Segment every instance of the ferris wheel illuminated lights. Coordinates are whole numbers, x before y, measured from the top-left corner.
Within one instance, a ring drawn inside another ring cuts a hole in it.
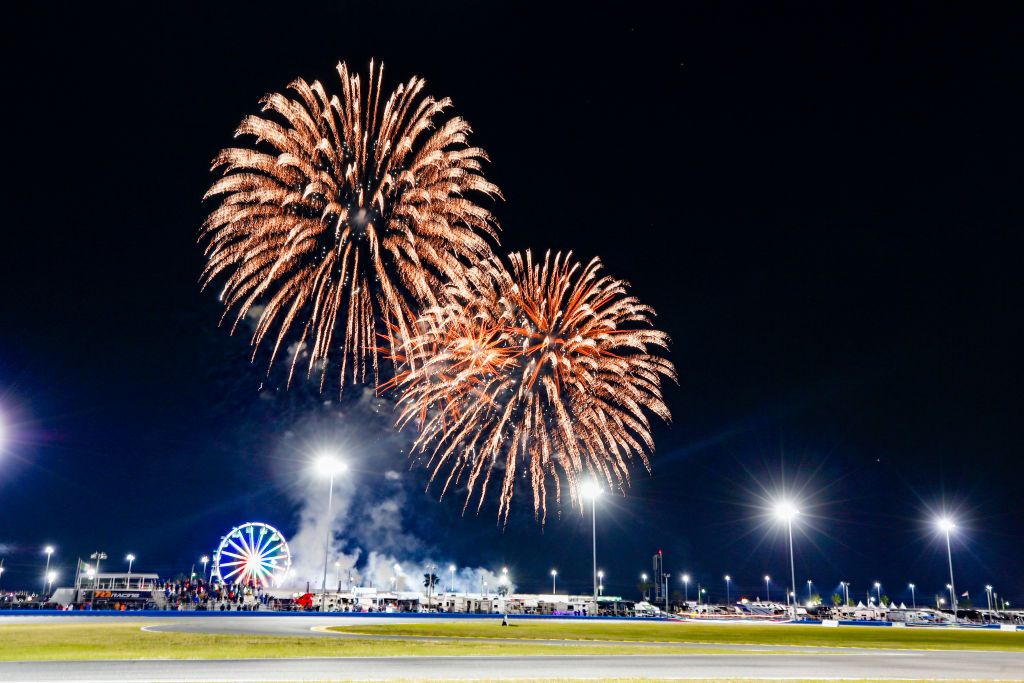
[[[234,528],[222,538],[214,557],[214,573],[222,582],[256,586],[268,586],[283,579],[291,565],[291,555],[285,538],[278,530],[268,524],[257,522],[248,522]]]

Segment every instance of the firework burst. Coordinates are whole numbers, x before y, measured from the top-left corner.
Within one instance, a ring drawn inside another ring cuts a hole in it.
[[[518,478],[530,482],[536,517],[545,519],[550,486],[558,504],[566,487],[573,505],[582,507],[579,488],[583,477],[594,477],[619,490],[628,485],[632,460],[637,459],[649,470],[648,454],[654,450],[649,414],[670,422],[670,413],[662,398],[661,381],[677,377],[672,363],[657,353],[668,349],[668,335],[651,328],[654,311],[627,294],[627,283],[602,273],[599,259],[582,266],[568,254],[547,254],[542,263],[534,263],[529,251],[511,256],[508,269],[495,257],[468,271],[464,280],[447,287],[444,302],[425,311],[418,321],[418,332],[395,359],[400,365],[410,357],[427,359],[416,367],[407,366],[387,384],[400,392],[398,425],[415,424],[419,431],[413,452],[426,460],[432,481],[443,481],[441,496],[456,484],[467,486],[466,507],[476,495],[478,512],[496,475],[501,478],[498,517],[506,521]]]
[[[500,196],[499,190],[482,176],[485,151],[468,145],[469,126],[462,118],[445,116],[451,101],[423,95],[424,81],[415,76],[382,98],[383,68],[371,64],[365,91],[360,78],[339,63],[340,95],[329,95],[322,83],[297,79],[289,85],[289,94],[273,93],[262,98],[262,114],[245,117],[235,134],[251,144],[222,150],[211,166],[220,175],[204,197],[219,200],[201,229],[207,263],[201,278],[204,287],[222,278],[223,321],[233,314],[232,332],[248,313],[257,319],[252,339],[253,357],[264,340],[272,341],[271,366],[283,343],[295,342],[288,377],[290,383],[301,354],[308,352],[307,376],[319,369],[322,390],[330,362],[339,362],[340,385],[380,379],[376,335],[389,327],[396,342],[407,342],[415,309],[435,303],[434,294],[446,283],[459,280],[466,260],[475,261],[492,255],[487,237],[496,239],[497,221],[477,200]]]

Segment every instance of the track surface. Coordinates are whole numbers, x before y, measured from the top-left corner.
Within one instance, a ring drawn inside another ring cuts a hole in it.
[[[254,660],[99,661],[78,662],[0,662],[0,681],[120,682],[153,681],[292,681],[416,679],[573,678],[643,677],[660,678],[846,678],[1023,680],[1024,676],[1024,653],[1008,652],[888,650],[779,646],[719,645],[728,649],[797,651],[801,654],[721,654],[669,655],[657,653],[664,643],[633,643],[651,646],[651,655],[569,655],[547,656],[322,658]],[[345,638],[354,636],[311,630],[314,626],[376,624],[400,621],[381,617],[370,620],[365,618],[312,616],[280,617],[223,617],[145,619],[136,622],[150,630],[166,630],[208,633],[278,635]],[[0,623],[19,623],[107,621],[105,617],[0,617]],[[422,638],[394,636],[397,640]],[[701,649],[715,647],[700,643]]]

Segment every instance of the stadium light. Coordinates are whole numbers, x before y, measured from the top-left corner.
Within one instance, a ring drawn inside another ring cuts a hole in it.
[[[791,567],[791,580],[793,589],[795,592],[795,567],[792,530],[793,520],[798,516],[799,511],[793,503],[787,500],[782,500],[775,505],[773,511],[776,519],[786,523],[788,531],[790,563]],[[796,605],[794,600],[791,607],[792,615],[792,619],[796,620]]]
[[[552,579],[552,595],[557,595],[556,585],[557,577],[558,573],[556,569],[552,569],[550,572]]]
[[[596,554],[596,508],[597,500],[601,493],[601,488],[597,482],[593,479],[584,483],[581,488],[581,492],[583,496],[591,500],[592,508],[592,567],[593,589],[593,599],[596,604],[598,593],[598,584]]]
[[[331,454],[323,454],[315,461],[314,466],[318,474],[329,478],[329,491],[327,508],[325,544],[323,569],[321,613],[326,611],[326,584],[330,543],[332,532],[332,510],[334,477],[346,470],[347,465],[339,460]]]
[[[44,583],[46,578],[50,574],[50,570],[51,556],[55,553],[55,548],[51,545],[47,545],[43,551],[47,556],[45,569],[44,570]]]
[[[936,524],[940,530],[944,533],[947,547],[947,556],[950,575],[950,582],[951,604],[953,612],[954,622],[958,621],[958,603],[956,594],[952,560],[950,535],[956,528],[955,522],[947,516],[942,516],[936,520]]]

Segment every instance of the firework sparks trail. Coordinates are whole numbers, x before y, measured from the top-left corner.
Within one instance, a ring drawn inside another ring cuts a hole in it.
[[[436,303],[434,295],[447,282],[460,280],[466,260],[475,262],[493,255],[487,237],[497,240],[497,221],[477,200],[500,197],[500,191],[481,174],[486,152],[468,145],[469,123],[458,117],[445,118],[451,101],[423,95],[424,81],[415,76],[382,99],[383,68],[371,63],[366,90],[343,62],[338,65],[341,95],[329,95],[323,84],[297,79],[289,85],[289,94],[273,93],[262,98],[262,114],[245,117],[234,135],[251,141],[251,145],[225,149],[212,161],[212,170],[220,174],[204,198],[220,200],[204,222],[200,236],[208,260],[201,277],[203,288],[223,278],[224,321],[233,314],[232,333],[248,312],[259,313],[252,339],[253,357],[265,339],[273,342],[268,372],[283,342],[296,342],[288,376],[289,385],[302,352],[308,351],[307,377],[317,368],[322,390],[330,361],[339,362],[340,384],[379,381],[378,333],[389,327],[396,342],[407,342],[416,309]]]
[[[542,522],[546,516],[549,485],[559,505],[564,485],[574,506],[583,509],[579,486],[587,475],[621,490],[628,484],[630,462],[637,457],[648,471],[654,446],[648,412],[669,423],[671,416],[660,391],[662,380],[677,378],[672,362],[656,353],[668,350],[669,337],[651,327],[655,311],[627,294],[627,283],[602,273],[599,259],[582,266],[568,254],[549,254],[535,264],[529,251],[511,256],[508,269],[495,257],[468,271],[464,280],[448,286],[442,303],[426,310],[418,321],[418,332],[394,359],[401,365],[409,356],[427,359],[416,367],[407,366],[383,387],[399,391],[398,427],[413,423],[420,429],[413,453],[425,459],[433,480],[443,481],[442,497],[454,483],[468,488],[464,511],[476,494],[480,511],[495,472],[503,470],[498,501],[498,519],[506,522],[518,476],[528,480],[533,492],[534,513]]]

